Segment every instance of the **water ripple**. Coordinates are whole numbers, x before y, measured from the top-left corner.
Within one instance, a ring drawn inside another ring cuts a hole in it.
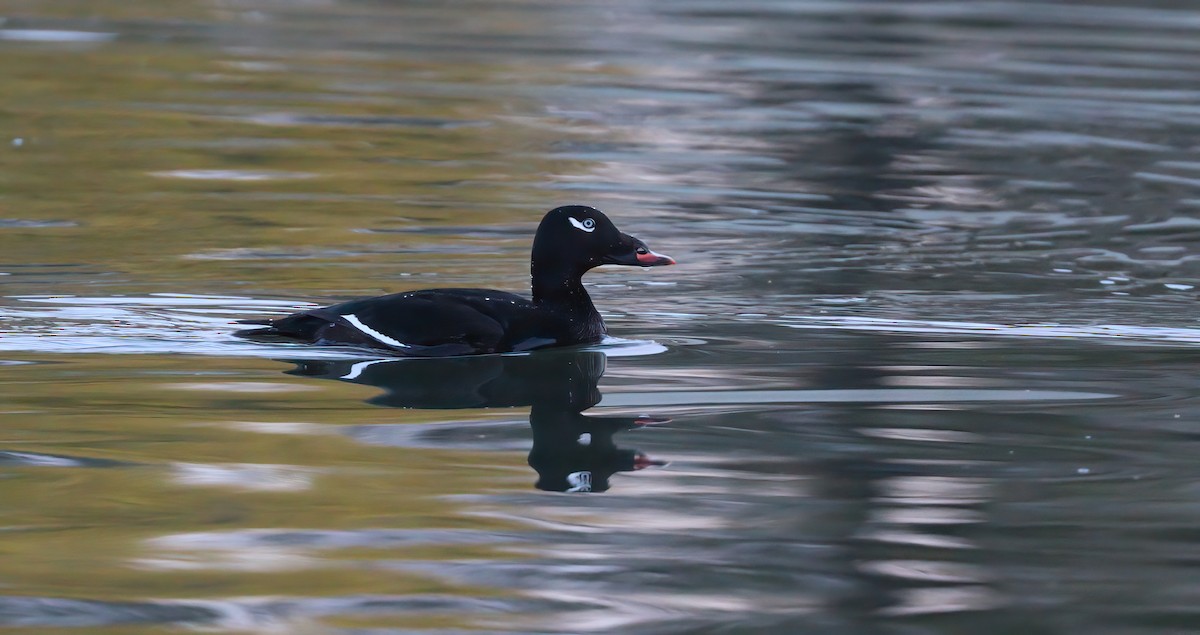
[[[178,353],[254,357],[291,357],[301,350],[307,359],[381,359],[378,351],[348,347],[253,343],[231,336],[240,327],[233,322],[250,315],[283,314],[316,305],[228,296],[206,296],[187,294],[156,294],[140,297],[23,296],[11,298],[34,306],[0,306],[0,320],[4,320],[4,328],[0,330],[0,350],[70,353],[125,353],[148,354]],[[607,337],[590,348],[615,357],[659,354],[667,348],[652,341]],[[225,383],[206,388],[227,391],[237,390],[237,385]]]

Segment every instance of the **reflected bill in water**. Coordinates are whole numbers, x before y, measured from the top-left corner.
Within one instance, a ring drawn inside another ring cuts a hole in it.
[[[635,449],[618,447],[614,438],[617,433],[670,420],[642,414],[634,416],[590,416],[582,413],[601,401],[598,383],[606,368],[607,357],[597,351],[552,351],[528,355],[417,359],[335,360],[287,360],[297,366],[287,374],[352,382],[384,389],[384,393],[367,400],[371,404],[395,408],[448,409],[529,407],[532,443],[527,462],[538,473],[537,489],[564,492],[602,492],[609,489],[612,475],[667,464]]]

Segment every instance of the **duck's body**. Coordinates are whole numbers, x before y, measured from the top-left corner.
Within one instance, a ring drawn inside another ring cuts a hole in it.
[[[430,357],[524,351],[551,346],[597,342],[607,330],[592,306],[590,312],[558,311],[551,307],[540,307],[529,299],[510,293],[484,289],[451,288],[415,291],[363,299],[297,313],[275,320],[246,323],[263,324],[271,328],[244,333],[258,337],[285,338],[317,344],[355,345],[386,349],[404,355]]]
[[[529,299],[507,292],[483,289],[429,289],[356,300],[327,307],[302,311],[279,319],[242,321],[267,327],[238,332],[243,336],[259,339],[283,339],[308,343],[366,346],[409,356],[433,357],[510,352],[597,342],[608,332],[583,285],[580,278],[588,270],[603,263],[648,266],[674,264],[673,260],[650,251],[641,241],[618,231],[600,211],[582,205],[552,209],[543,219],[535,237],[531,262],[533,298]]]

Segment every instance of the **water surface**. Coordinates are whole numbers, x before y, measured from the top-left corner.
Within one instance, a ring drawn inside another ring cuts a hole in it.
[[[244,1],[43,3],[13,0],[0,12],[0,516],[0,627],[37,633],[300,632],[349,634],[482,632],[753,633],[1182,633],[1200,629],[1197,353],[1196,287],[1200,282],[1200,12],[1186,2],[740,2],[405,3]],[[232,320],[388,291],[450,285],[526,290],[530,236],[543,211],[561,203],[593,204],[679,266],[600,269],[585,279],[617,340],[579,350],[461,360],[389,360],[347,349],[260,345],[232,338]]]

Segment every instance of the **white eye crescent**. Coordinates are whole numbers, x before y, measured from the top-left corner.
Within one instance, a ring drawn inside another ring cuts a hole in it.
[[[582,231],[589,233],[593,232],[595,228],[595,221],[591,218],[585,218],[582,222],[572,217],[568,217],[569,222],[576,228]]]

